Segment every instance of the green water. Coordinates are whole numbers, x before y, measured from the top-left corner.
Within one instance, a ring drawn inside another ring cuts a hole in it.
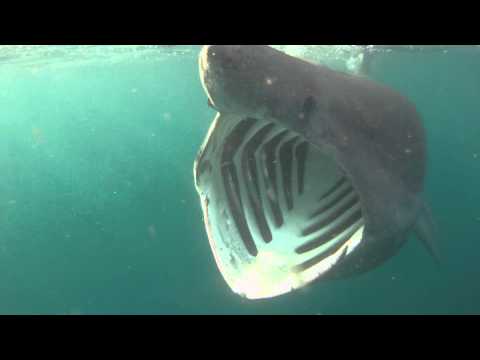
[[[0,165],[3,170],[0,182],[0,314],[460,314],[480,312],[479,258],[480,200],[480,51],[453,49],[447,52],[387,52],[377,54],[372,62],[371,77],[394,87],[415,102],[424,120],[429,138],[429,163],[425,197],[431,205],[439,231],[444,264],[439,269],[416,240],[410,241],[399,254],[383,266],[357,278],[330,283],[317,283],[303,290],[274,299],[261,301],[245,300],[232,293],[218,271],[210,251],[192,175],[193,160],[215,113],[208,106],[198,76],[197,60],[198,46],[176,51],[150,48],[147,53],[109,53],[98,47],[81,57],[77,49],[63,50],[53,61],[51,52],[37,52],[36,57],[3,56],[0,64]]]

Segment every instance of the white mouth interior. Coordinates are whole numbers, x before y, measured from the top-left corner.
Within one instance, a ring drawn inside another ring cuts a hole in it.
[[[226,281],[233,291],[250,299],[268,298],[283,294],[306,285],[328,271],[348,255],[362,241],[364,221],[359,197],[350,181],[336,163],[297,134],[289,131],[274,123],[231,115],[218,115],[213,124],[197,158],[194,170],[197,190],[201,198],[205,222],[210,243],[217,265]]]

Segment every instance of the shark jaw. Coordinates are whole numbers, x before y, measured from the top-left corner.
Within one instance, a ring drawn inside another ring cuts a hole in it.
[[[362,212],[360,197],[346,174],[336,162],[296,133],[284,128],[276,122],[230,114],[218,114],[209,131],[195,162],[194,173],[196,188],[200,196],[208,238],[218,268],[232,291],[249,299],[271,298],[299,289],[326,274],[350,254],[362,241],[365,221]]]

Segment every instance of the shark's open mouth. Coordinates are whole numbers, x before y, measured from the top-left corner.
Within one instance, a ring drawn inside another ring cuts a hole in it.
[[[251,299],[273,297],[300,287],[318,278],[350,253],[362,240],[364,220],[359,196],[348,177],[334,161],[297,134],[284,128],[279,124],[257,119],[222,114],[217,116],[195,162],[194,173],[197,190],[201,198],[209,240],[218,266],[225,279],[233,291]]]

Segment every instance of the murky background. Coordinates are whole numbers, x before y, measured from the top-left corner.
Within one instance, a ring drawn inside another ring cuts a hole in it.
[[[480,312],[479,258],[480,246],[480,51],[478,47],[423,47],[379,48],[342,45],[336,46],[312,46],[276,45],[280,50],[344,71],[360,74],[366,70],[371,78],[389,85],[406,95],[416,104],[427,128],[429,152],[428,173],[425,196],[430,204],[438,227],[444,263],[439,270],[419,242],[413,238],[398,255],[378,269],[356,278],[330,283],[317,283],[303,290],[271,300],[247,301],[232,293],[218,271],[210,251],[192,175],[193,161],[215,113],[209,108],[199,80],[197,61],[199,46],[0,46],[0,263],[0,314],[460,314]]]

